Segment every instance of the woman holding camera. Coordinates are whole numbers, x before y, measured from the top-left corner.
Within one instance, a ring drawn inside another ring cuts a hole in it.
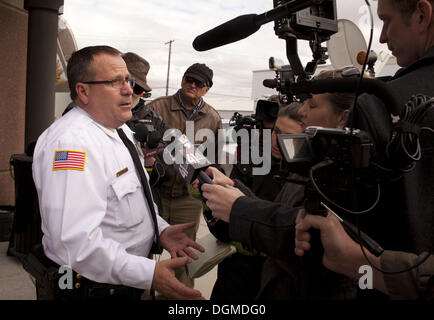
[[[296,216],[301,207],[304,196],[304,187],[298,183],[287,181],[273,202],[248,197],[242,192],[243,188],[237,180],[233,181],[210,167],[207,172],[217,185],[202,185],[203,196],[208,199],[207,205],[213,212],[213,216],[229,223],[229,234],[232,239],[266,254],[268,258],[264,266],[261,279],[261,288],[257,298],[270,300],[285,299],[350,299],[354,297],[356,290],[350,281],[341,276],[337,277],[323,268],[320,263],[316,269],[320,273],[315,276],[312,274],[308,275],[303,271],[310,262],[304,261],[294,255],[295,222]],[[355,98],[355,93],[326,93],[312,95],[309,99],[305,100],[299,112],[302,127],[317,126],[332,128],[342,128]],[[341,69],[321,72],[315,79],[328,79],[359,76],[359,70],[353,66]],[[276,123],[272,136],[272,155],[277,158],[281,158],[280,150],[277,146],[276,135],[280,133],[287,133],[285,123],[281,121]],[[303,181],[300,177],[290,173],[289,179]],[[317,283],[310,282],[309,277],[317,279]]]

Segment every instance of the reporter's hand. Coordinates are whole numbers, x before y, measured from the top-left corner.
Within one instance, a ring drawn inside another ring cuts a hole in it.
[[[205,300],[200,291],[187,287],[175,278],[175,274],[174,269],[180,267],[184,267],[188,260],[185,256],[181,258],[178,258],[163,260],[156,262],[152,284],[152,288],[165,296],[176,299],[185,300]]]
[[[240,197],[245,195],[239,190],[233,187],[229,186],[224,187],[219,185],[204,184],[202,187],[203,195],[207,200],[206,204],[212,212],[213,216],[226,222],[229,222],[230,218],[230,214],[232,207],[233,203]]]
[[[233,180],[228,177],[219,170],[214,167],[208,167],[204,172],[212,179],[214,183],[222,186],[226,186],[228,185],[233,187],[235,185],[234,184]],[[192,182],[192,186],[198,191],[199,191],[199,180],[197,179]]]
[[[215,167],[208,167],[205,171],[213,180],[214,183],[219,185],[224,186],[228,185],[233,187],[234,185],[233,180],[228,177]]]

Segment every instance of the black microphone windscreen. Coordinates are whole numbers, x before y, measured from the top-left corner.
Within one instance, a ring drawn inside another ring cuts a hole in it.
[[[233,19],[208,31],[196,37],[193,43],[193,48],[198,51],[204,51],[238,41],[245,38],[259,30],[260,26],[256,26],[256,14],[246,14]]]
[[[148,135],[147,147],[150,148],[156,148],[161,140],[162,136],[161,135],[158,131],[150,131]]]
[[[134,129],[135,131],[134,137],[140,142],[146,142],[148,135],[148,131],[149,133],[147,126],[144,124],[140,123],[136,125]]]
[[[273,88],[273,89],[277,87],[277,81],[274,79],[264,79],[263,82],[263,86],[267,87],[268,88]]]

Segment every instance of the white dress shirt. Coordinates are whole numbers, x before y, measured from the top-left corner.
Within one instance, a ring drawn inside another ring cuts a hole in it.
[[[144,289],[151,287],[155,266],[155,260],[146,258],[155,239],[152,217],[140,181],[130,154],[115,130],[109,130],[99,124],[84,110],[77,106],[51,125],[38,139],[33,158],[33,177],[38,194],[44,236],[42,242],[46,256],[60,265],[67,265],[88,279],[101,283],[119,284]],[[168,225],[157,213],[157,220],[160,234]],[[130,140],[137,142],[128,126],[123,124],[122,128]],[[61,156],[67,152],[70,157],[65,161]],[[84,160],[80,159],[73,159],[73,155],[84,156]],[[140,150],[139,154],[143,164],[143,156]]]

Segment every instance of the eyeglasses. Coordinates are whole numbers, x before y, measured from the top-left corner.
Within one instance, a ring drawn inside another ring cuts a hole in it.
[[[186,76],[185,78],[184,76],[185,81],[189,83],[194,83],[196,87],[201,88],[205,87],[206,85],[202,82],[198,80],[188,76]]]
[[[81,81],[82,83],[87,84],[110,84],[113,88],[118,89],[120,89],[124,87],[125,83],[129,83],[127,84],[131,87],[129,88],[134,88],[135,84],[135,79],[132,77],[129,78],[121,79],[108,80],[94,81]]]

